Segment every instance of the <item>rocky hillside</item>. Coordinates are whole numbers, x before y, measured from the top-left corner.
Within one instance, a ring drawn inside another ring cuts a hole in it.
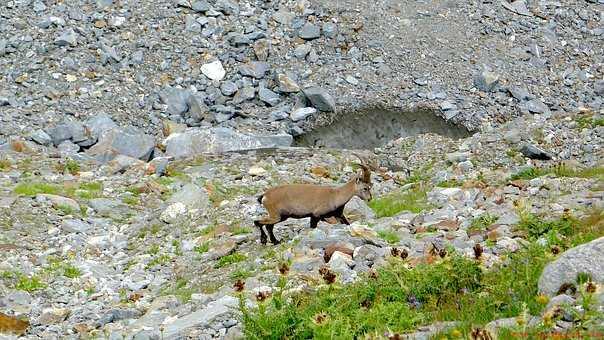
[[[154,1],[11,0],[0,3],[0,338],[38,339],[89,338],[117,339],[416,338],[480,339],[555,336],[600,337],[604,332],[604,102],[604,3],[600,1],[351,1],[305,1],[168,0]],[[285,183],[344,184],[357,171],[353,152],[336,146],[353,147],[372,165],[373,201],[353,198],[344,209],[351,225],[323,221],[311,230],[308,219],[288,220],[274,226],[280,245],[262,245],[253,222],[267,212],[256,200],[269,186]],[[323,143],[337,147],[318,149],[299,146]]]

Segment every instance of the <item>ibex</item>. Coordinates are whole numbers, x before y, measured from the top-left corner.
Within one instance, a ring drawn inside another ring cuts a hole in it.
[[[338,187],[309,184],[291,184],[274,187],[268,190],[262,195],[258,197],[258,201],[266,208],[269,216],[253,222],[260,230],[261,235],[260,240],[262,244],[267,244],[267,236],[263,229],[265,226],[271,241],[275,245],[279,243],[273,232],[274,225],[290,218],[302,219],[310,217],[310,228],[316,228],[319,221],[333,217],[343,224],[350,224],[343,213],[345,205],[351,200],[353,196],[357,196],[365,201],[370,201],[372,197],[371,190],[371,175],[369,167],[364,164],[358,164],[362,169],[362,173],[357,173],[345,184]]]

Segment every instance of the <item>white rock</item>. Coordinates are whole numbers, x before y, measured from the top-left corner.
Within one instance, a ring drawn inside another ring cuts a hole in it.
[[[169,224],[177,222],[179,218],[187,213],[187,209],[184,203],[180,202],[176,202],[167,207],[162,213],[160,217],[161,220]]]
[[[313,114],[317,112],[318,111],[314,108],[310,107],[303,107],[305,108],[300,108],[296,110],[291,113],[290,117],[292,121],[299,121],[304,119],[308,116]]]
[[[126,22],[126,18],[121,16],[117,16],[110,18],[109,22],[110,26],[116,27],[120,27],[121,26]]]
[[[212,80],[219,81],[223,79],[225,77],[226,73],[221,62],[218,60],[215,61],[207,64],[202,65],[201,68],[201,72],[210,79]]]
[[[354,263],[351,256],[347,254],[343,253],[339,251],[335,251],[332,255],[330,259],[329,264],[330,268],[335,271],[341,273],[349,270]]]
[[[265,175],[267,171],[263,168],[258,166],[253,166],[248,170],[248,174],[252,176],[261,176]]]
[[[272,292],[272,288],[268,286],[260,286],[252,289],[252,293],[254,294],[263,293],[271,294]]]

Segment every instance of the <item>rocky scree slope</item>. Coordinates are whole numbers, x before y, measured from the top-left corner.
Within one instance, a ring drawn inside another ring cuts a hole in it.
[[[312,291],[321,281],[321,268],[325,266],[333,273],[337,285],[357,282],[398,256],[411,267],[457,254],[477,261],[484,270],[505,262],[508,255],[536,242],[557,251],[537,284],[541,292],[570,302],[581,305],[580,290],[560,292],[567,283],[568,265],[590,275],[599,288],[602,283],[594,257],[600,254],[599,240],[580,247],[592,247],[560,254],[580,241],[558,245],[557,240],[572,237],[573,233],[547,221],[568,216],[592,218],[590,239],[602,236],[601,214],[603,201],[602,152],[604,133],[595,116],[582,115],[523,116],[501,127],[457,141],[431,134],[397,140],[367,156],[380,171],[373,172],[375,202],[368,205],[356,198],[347,205],[346,213],[353,222],[351,226],[323,223],[313,231],[306,220],[290,220],[275,227],[277,236],[284,241],[280,246],[261,246],[252,222],[264,212],[255,198],[270,185],[295,182],[342,184],[354,170],[351,164],[357,160],[348,151],[332,150],[321,152],[300,148],[203,155],[168,162],[159,176],[153,163],[121,155],[99,167],[96,159],[64,154],[54,145],[44,146],[23,140],[5,145],[0,162],[0,248],[0,306],[6,316],[28,319],[26,338],[60,338],[90,335],[113,338],[180,338],[239,338],[244,330],[238,311],[239,295],[251,306],[278,289],[284,263],[289,267],[287,291]],[[571,313],[552,326],[557,332],[572,328],[584,320]],[[536,314],[531,325],[550,321],[549,314]],[[554,158],[549,160],[532,159],[536,148]],[[440,325],[420,329],[420,334],[438,332]],[[602,311],[601,295],[589,310]],[[399,169],[411,168],[411,175]]]
[[[10,0],[0,6],[0,42],[0,137],[31,134],[37,128],[47,128],[70,118],[86,119],[105,112],[121,126],[129,124],[159,137],[161,121],[167,119],[193,126],[225,126],[256,133],[279,132],[297,135],[340,114],[374,106],[403,109],[426,105],[446,119],[473,129],[486,125],[495,125],[523,113],[574,112],[583,107],[599,110],[603,93],[602,70],[604,13],[601,1],[547,1],[483,2],[426,1],[409,3],[393,1],[300,1],[165,0],[142,3],[126,1],[32,1]]]

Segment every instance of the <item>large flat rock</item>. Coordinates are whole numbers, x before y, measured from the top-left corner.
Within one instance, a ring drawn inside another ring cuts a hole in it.
[[[594,282],[599,283],[604,283],[604,236],[600,238],[568,250],[559,256],[560,257],[546,266],[538,282],[539,291],[550,296],[556,295],[561,286],[566,283],[572,284],[576,284],[578,273],[584,273],[589,274]]]
[[[206,153],[222,153],[236,151],[284,147],[290,147],[293,141],[292,136],[287,134],[271,135],[251,135],[240,133],[228,128],[211,128],[207,129],[194,128],[169,136],[165,141],[167,155],[177,158],[183,158]]]

